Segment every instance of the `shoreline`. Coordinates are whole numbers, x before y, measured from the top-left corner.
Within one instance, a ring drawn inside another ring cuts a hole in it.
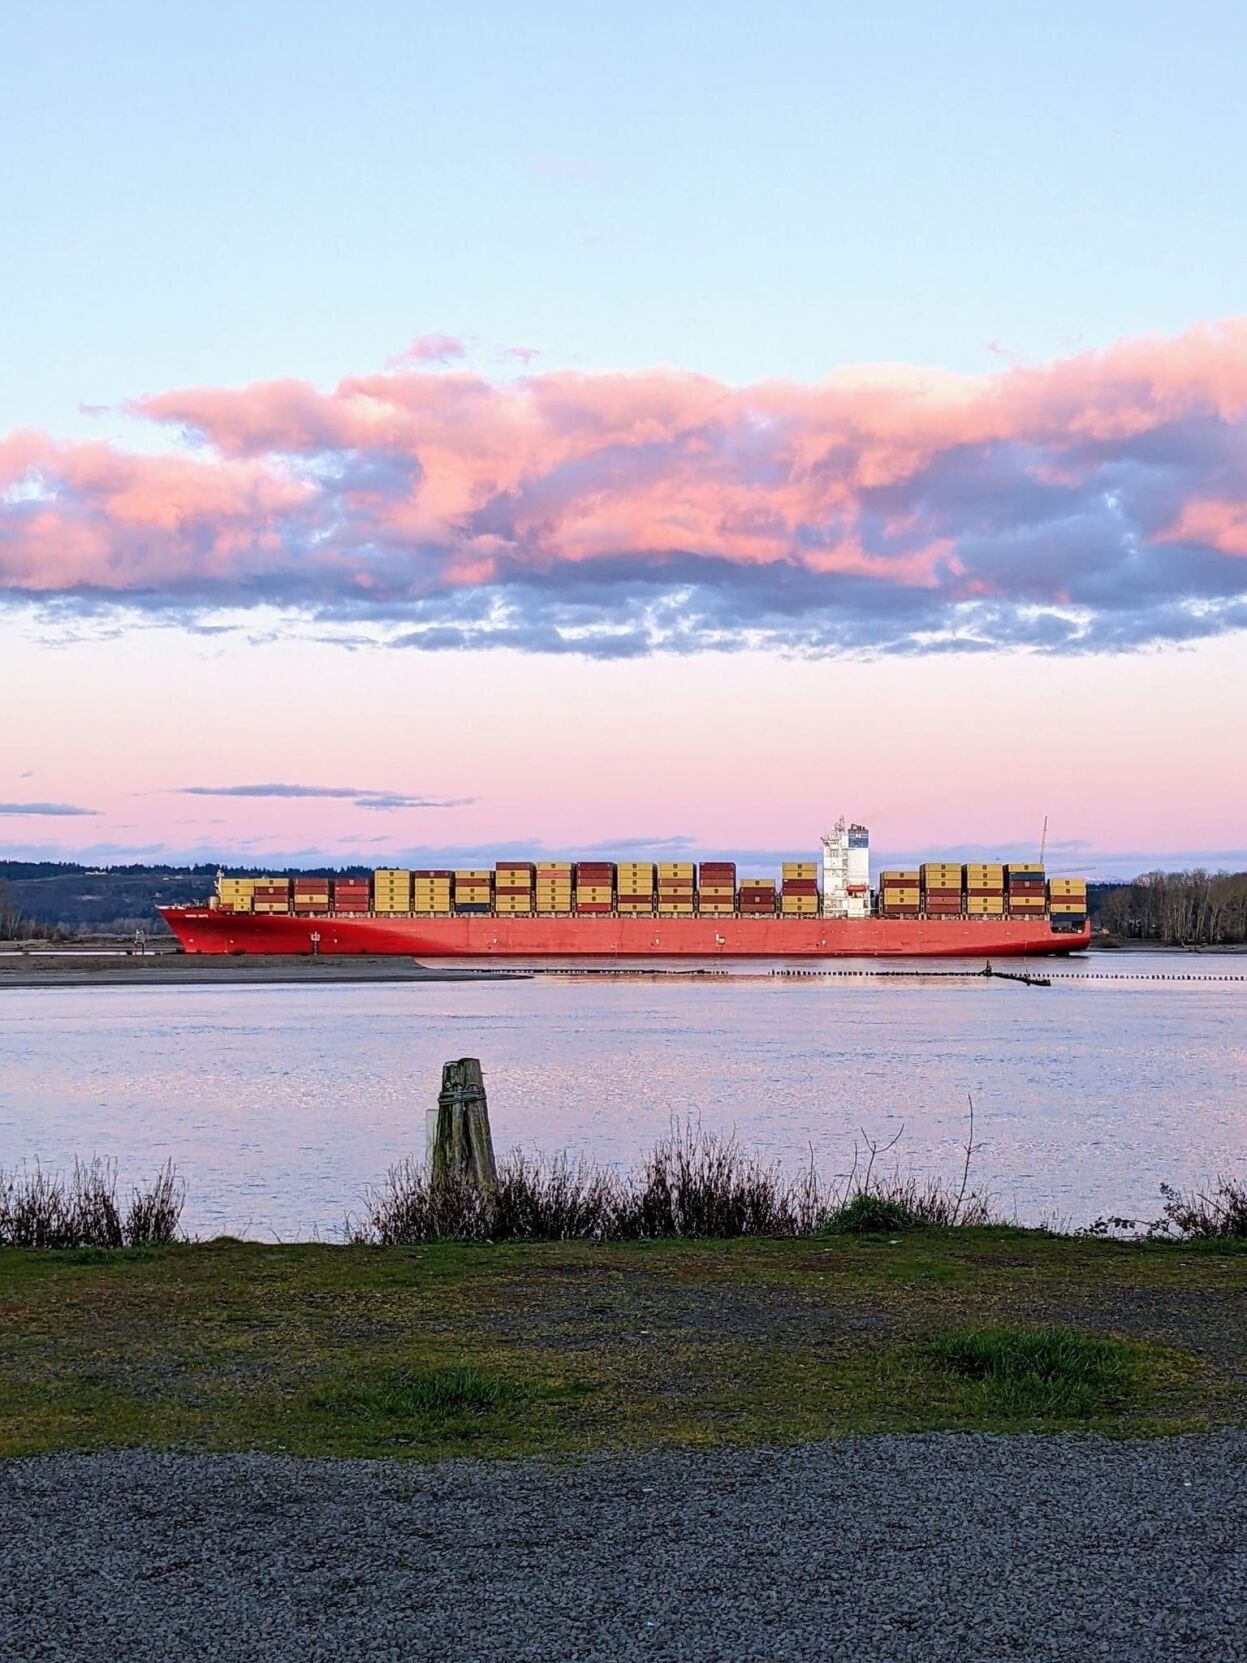
[[[372,983],[435,983],[518,980],[526,974],[521,970],[431,967],[412,960],[392,957],[356,959],[232,958],[190,956],[174,951],[155,951],[139,957],[101,949],[79,953],[31,953],[0,957],[0,991],[7,989],[180,986],[241,985],[330,985]]]

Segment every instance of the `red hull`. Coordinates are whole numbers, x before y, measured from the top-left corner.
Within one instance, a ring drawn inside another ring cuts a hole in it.
[[[313,933],[320,935],[317,950],[324,955],[400,955],[433,958],[667,958],[996,957],[1068,953],[1088,946],[1091,928],[1055,933],[1047,918],[836,919],[759,917],[684,918],[483,916],[435,917],[364,915],[297,916],[288,914],[232,914],[207,908],[159,909],[188,954],[311,955]]]

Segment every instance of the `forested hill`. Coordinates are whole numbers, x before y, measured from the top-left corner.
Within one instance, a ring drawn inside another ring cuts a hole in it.
[[[126,933],[139,929],[163,934],[166,928],[155,907],[203,902],[213,893],[218,866],[214,864],[183,866],[139,864],[101,868],[69,863],[0,861],[0,938],[30,930],[58,929],[68,934],[101,932]],[[276,875],[327,875],[330,868],[309,869],[268,868]],[[253,867],[231,867],[223,870],[245,872]],[[363,867],[349,867],[342,870],[362,873]]]

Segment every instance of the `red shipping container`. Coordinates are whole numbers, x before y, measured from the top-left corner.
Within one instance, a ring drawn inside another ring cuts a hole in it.
[[[612,909],[611,902],[596,902],[590,903],[577,903],[574,910],[578,914],[609,914]]]
[[[800,895],[811,896],[816,896],[818,892],[817,881],[812,879],[785,879],[782,885],[782,894],[796,896]]]

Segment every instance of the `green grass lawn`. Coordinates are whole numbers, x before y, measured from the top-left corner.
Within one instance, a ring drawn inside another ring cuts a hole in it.
[[[1247,1252],[1234,1244],[1117,1243],[999,1228],[819,1240],[462,1246],[386,1249],[229,1243],[111,1251],[0,1251],[0,1455],[127,1444],[429,1458],[579,1452],[639,1445],[774,1442],[859,1432],[960,1428],[1162,1432],[1247,1422]]]

